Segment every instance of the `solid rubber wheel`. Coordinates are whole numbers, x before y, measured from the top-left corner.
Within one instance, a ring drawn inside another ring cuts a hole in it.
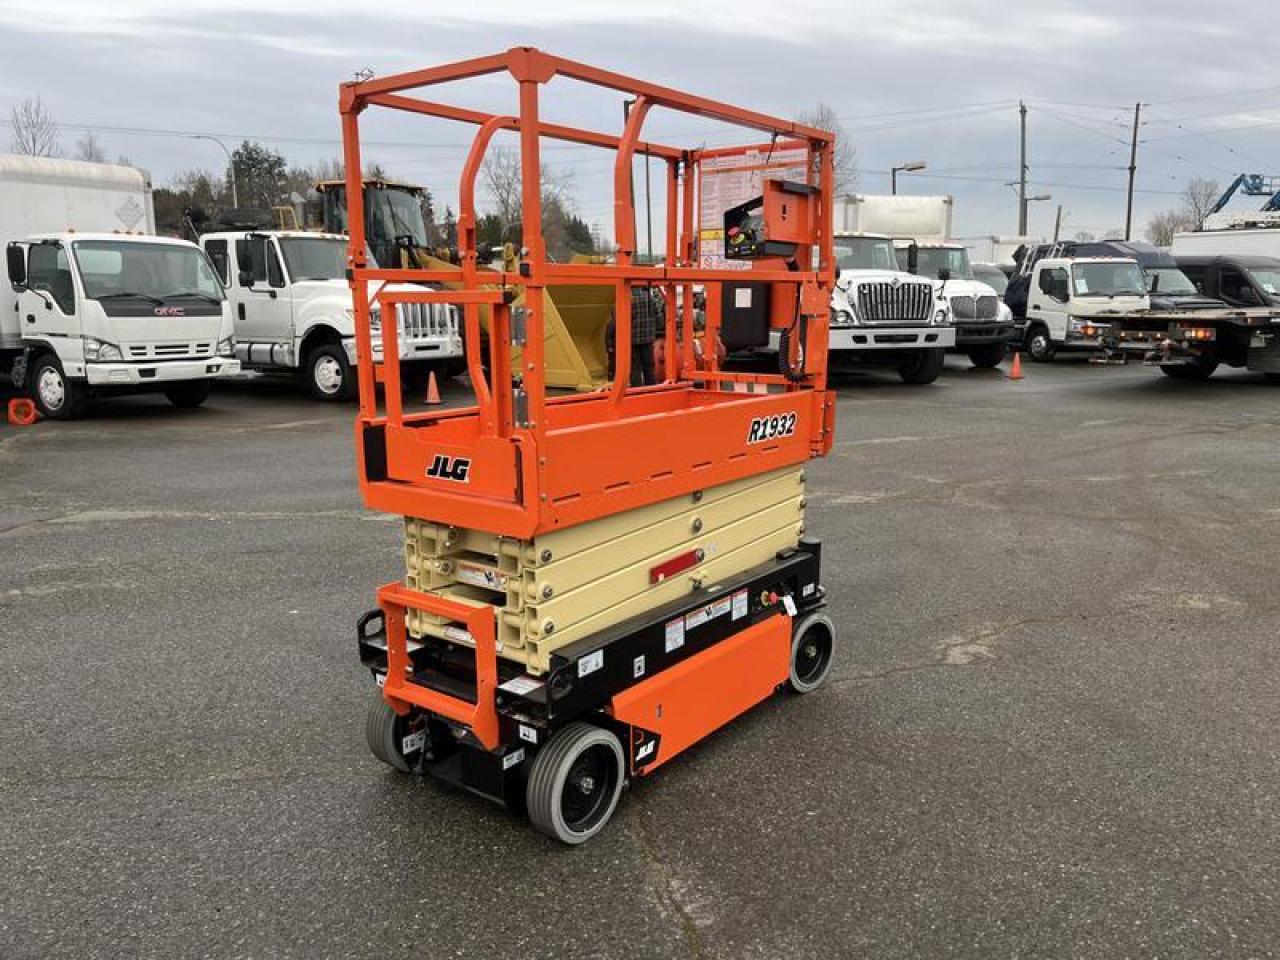
[[[1208,361],[1189,364],[1177,364],[1161,365],[1160,370],[1167,376],[1173,379],[1187,381],[1204,381],[1210,378],[1218,367],[1217,361]]]
[[[898,374],[904,383],[922,385],[934,382],[942,372],[945,362],[945,348],[926,348],[918,351],[907,361],[898,367]]]
[[[412,768],[403,751],[403,743],[405,736],[412,732],[413,718],[411,714],[403,716],[397,714],[378,691],[370,704],[366,721],[366,739],[370,750],[377,759],[399,771],[407,773]]]
[[[540,832],[570,845],[581,844],[603,829],[616,808],[625,776],[625,759],[619,739],[608,730],[582,722],[575,722],[558,731],[533,759],[526,789],[527,810],[531,822]]]
[[[1032,360],[1039,362],[1047,362],[1052,360],[1056,354],[1057,350],[1050,337],[1047,328],[1042,325],[1034,325],[1028,331],[1026,336],[1025,347],[1027,353]]]
[[[815,612],[805,617],[794,626],[788,686],[793,693],[803,694],[816,690],[825,680],[832,666],[835,632],[834,624],[825,613]]]
[[[199,407],[209,396],[211,383],[207,380],[195,380],[168,387],[164,391],[166,398],[175,406],[181,408],[192,408]]]
[[[327,401],[338,402],[350,399],[355,393],[355,379],[344,348],[339,344],[322,344],[309,351],[305,366],[308,390],[314,398]]]
[[[60,363],[55,356],[46,353],[37,358],[30,371],[29,381],[32,398],[40,412],[46,418],[61,420],[75,419],[81,415],[86,397],[86,388],[84,383],[66,378]]]
[[[979,368],[988,369],[996,367],[1004,360],[1006,349],[1004,343],[991,343],[974,347],[969,350],[968,355],[973,365]]]

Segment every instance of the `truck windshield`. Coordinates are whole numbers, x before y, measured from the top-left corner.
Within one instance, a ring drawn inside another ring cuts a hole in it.
[[[1135,262],[1108,262],[1077,263],[1072,266],[1072,273],[1076,296],[1143,296],[1146,290],[1141,271]]]
[[[1147,287],[1152,293],[1176,295],[1198,294],[1196,287],[1186,275],[1178,268],[1155,268],[1144,271],[1144,276],[1147,282]]]
[[[872,269],[897,271],[898,267],[891,242],[886,238],[844,236],[835,238],[834,250],[838,268],[842,270]]]
[[[136,296],[146,299],[194,298],[220,301],[224,299],[223,288],[203,252],[194,247],[176,244],[130,241],[83,240],[74,242],[72,246],[87,298],[94,299],[115,296]]]
[[[1271,296],[1280,296],[1280,269],[1251,268],[1248,272],[1265,293]]]
[[[347,244],[341,240],[326,238],[281,237],[278,242],[291,280],[295,282],[301,280],[340,280],[345,278]]]
[[[948,271],[951,279],[973,279],[967,248],[961,247],[918,247],[917,262],[917,274],[932,278],[939,278],[942,270]],[[909,247],[899,247],[897,251],[898,261],[902,269],[906,269],[909,262]]]

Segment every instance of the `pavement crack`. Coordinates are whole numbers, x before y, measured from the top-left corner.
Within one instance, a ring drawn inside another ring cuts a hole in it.
[[[640,818],[636,818],[633,828],[628,830],[634,839],[656,880],[651,885],[661,912],[674,914],[681,938],[687,945],[690,956],[697,958],[709,958],[707,948],[700,933],[698,921],[682,900],[679,884],[668,862],[659,854],[657,842]]]

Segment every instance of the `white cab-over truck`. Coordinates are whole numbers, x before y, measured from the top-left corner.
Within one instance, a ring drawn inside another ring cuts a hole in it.
[[[237,356],[245,368],[262,371],[298,371],[313,396],[325,400],[343,400],[355,395],[356,350],[352,302],[346,275],[347,238],[340,235],[298,231],[237,231],[204,234],[199,240],[226,286],[234,314]],[[461,371],[462,343],[457,308],[451,305],[397,305],[399,353],[404,384],[419,387],[434,369],[441,377]],[[373,321],[374,358],[381,361],[381,319],[375,306]]]
[[[1007,343],[1013,334],[1013,318],[994,289],[974,278],[966,246],[951,239],[953,200],[947,196],[869,195],[858,194],[839,199],[846,207],[845,220],[865,230],[885,234],[894,240],[899,268],[929,279],[935,284],[935,297],[949,315],[949,321],[955,329],[953,352],[966,354],[977,367],[994,367],[1003,359]]]
[[[932,283],[898,268],[891,239],[884,235],[856,231],[856,215],[844,197],[835,199],[835,252],[837,277],[831,303],[829,358],[834,368],[862,365],[894,366],[904,382],[922,384],[934,381],[942,370],[946,349],[955,344],[955,331],[949,323],[947,311],[937,303]]]
[[[6,245],[5,276],[0,283],[0,368],[19,389],[27,388],[43,416],[62,420],[78,416],[91,396],[160,391],[176,406],[198,406],[207,397],[211,380],[237,372],[231,317],[221,285],[202,251],[190,242],[144,235],[155,229],[151,193],[146,173],[131,167],[22,156],[0,156],[0,240]]]
[[[1058,352],[1073,350],[1098,350],[1112,318],[1149,309],[1150,303],[1141,269],[1135,259],[1087,257],[1083,258],[1043,258],[1035,263],[1030,279],[1024,325],[1026,350],[1031,359],[1049,362]]]

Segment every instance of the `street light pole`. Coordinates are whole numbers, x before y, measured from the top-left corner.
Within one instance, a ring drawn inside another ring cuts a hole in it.
[[[214,142],[222,148],[227,157],[233,208],[239,208],[238,197],[238,192],[233,155],[226,145],[219,139],[210,135],[191,135],[191,139],[206,140]]]
[[[908,161],[900,165],[891,167],[891,195],[897,195],[897,175],[899,171],[906,172],[913,172],[923,170],[927,168],[927,163],[921,159],[914,161]]]

